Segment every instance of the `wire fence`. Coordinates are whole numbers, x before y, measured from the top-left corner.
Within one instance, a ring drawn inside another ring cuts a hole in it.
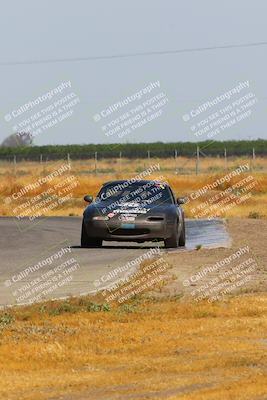
[[[18,154],[10,155],[0,155],[0,159],[1,165],[8,165],[16,171],[19,165],[25,162],[33,162],[44,166],[44,168],[55,161],[64,160],[69,163],[74,162],[81,162],[88,168],[80,173],[96,174],[112,174],[129,170],[129,166],[133,165],[132,172],[144,169],[155,162],[158,162],[162,171],[166,171],[178,174],[186,174],[217,173],[237,167],[237,160],[240,160],[240,156],[229,155],[226,147],[222,153],[212,156],[204,152],[198,145],[193,153],[189,156],[180,155],[177,150],[165,152],[163,158],[163,152],[147,150],[135,158],[128,158],[126,154],[121,151],[118,152],[117,157],[108,158],[105,152],[77,153],[68,153],[64,155],[54,154],[53,153],[36,155],[31,154],[29,155]],[[249,164],[249,171],[267,172],[267,157],[257,156],[254,148],[252,148],[250,153],[241,158]]]

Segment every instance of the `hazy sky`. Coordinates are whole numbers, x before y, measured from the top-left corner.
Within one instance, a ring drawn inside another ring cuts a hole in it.
[[[122,0],[102,1],[62,1],[11,0],[1,3],[0,32],[2,42],[0,60],[1,97],[0,104],[0,141],[10,134],[15,123],[22,122],[26,118],[35,119],[34,115],[66,95],[74,92],[80,101],[73,108],[72,115],[37,135],[34,142],[38,144],[99,143],[153,141],[195,141],[208,139],[206,133],[195,134],[200,128],[196,123],[210,116],[209,122],[217,119],[210,115],[217,112],[246,95],[246,100],[242,100],[243,112],[251,110],[239,121],[216,134],[215,138],[219,140],[230,139],[267,138],[266,127],[267,45],[165,54],[134,55],[140,53],[148,53],[255,43],[267,41],[267,2],[263,0],[254,1],[234,0],[219,1],[209,0],[186,0],[137,0],[133,2]],[[161,114],[120,139],[115,133],[106,137],[103,126],[127,112],[138,114],[132,110],[159,93],[164,93],[166,103],[158,108]],[[70,88],[17,117],[11,114],[22,106],[67,81],[72,82]],[[148,86],[152,82],[159,82],[160,87],[153,88],[149,94],[144,94],[141,100],[134,100],[108,117],[102,115],[110,106],[131,96]],[[202,112],[200,116],[193,116],[200,105],[227,93],[241,82],[250,82],[248,87]],[[101,58],[116,55],[132,55],[127,57]],[[101,115],[101,121],[94,122],[94,115]],[[94,60],[76,60],[89,57],[101,57]],[[5,121],[6,115],[12,115],[12,121]],[[189,115],[190,121],[182,120],[184,115]],[[49,61],[66,59],[62,63]],[[201,122],[204,128],[207,122]]]

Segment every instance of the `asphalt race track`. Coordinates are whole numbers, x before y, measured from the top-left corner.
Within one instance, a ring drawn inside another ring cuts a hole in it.
[[[128,262],[135,259],[156,248],[157,244],[150,242],[143,244],[132,243],[104,242],[103,248],[80,249],[80,240],[81,218],[77,217],[51,217],[29,223],[25,225],[18,224],[17,219],[3,216],[0,220],[1,237],[0,242],[1,257],[0,268],[0,305],[24,304],[30,301],[38,301],[38,295],[47,291],[41,298],[50,299],[95,292],[97,288],[103,288],[114,279],[122,278],[125,272],[121,272],[111,279],[110,272],[119,267],[123,267]],[[186,231],[187,241],[186,248],[167,250],[177,253],[177,258],[183,251],[195,249],[199,245],[206,248],[223,247],[229,246],[230,239],[223,220],[186,220]],[[158,244],[165,253],[163,242]]]

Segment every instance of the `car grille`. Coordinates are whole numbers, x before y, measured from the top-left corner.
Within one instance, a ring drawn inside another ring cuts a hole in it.
[[[109,232],[113,235],[119,235],[128,236],[139,235],[148,234],[150,232],[149,229],[125,229],[119,228]]]
[[[164,217],[158,216],[151,216],[146,219],[149,221],[163,221],[164,219]]]

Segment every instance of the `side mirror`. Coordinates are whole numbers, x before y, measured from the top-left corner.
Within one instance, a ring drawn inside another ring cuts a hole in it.
[[[184,198],[177,198],[177,203],[178,205],[185,204],[186,203],[186,199]]]
[[[87,203],[92,203],[93,201],[93,196],[89,195],[85,195],[84,197],[84,201],[89,202]]]

